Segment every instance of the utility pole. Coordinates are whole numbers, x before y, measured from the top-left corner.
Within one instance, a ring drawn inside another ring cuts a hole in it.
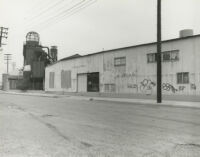
[[[157,0],[157,103],[162,103],[162,50],[161,35],[161,0]]]
[[[11,55],[13,54],[4,54],[4,60],[6,60],[7,68],[7,75],[9,72],[9,62],[11,59]]]
[[[2,39],[5,38],[7,39],[8,29],[9,28],[1,27],[0,28],[0,48],[3,44],[2,43]]]

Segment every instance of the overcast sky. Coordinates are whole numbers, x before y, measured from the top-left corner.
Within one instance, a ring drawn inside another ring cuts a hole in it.
[[[35,31],[39,33],[42,45],[45,46],[58,45],[58,55],[59,59],[76,53],[85,54],[116,48],[156,41],[156,4],[157,0],[0,0],[0,26],[9,27],[8,40],[3,40],[8,45],[3,47],[4,49],[3,53],[12,53],[13,55],[12,59],[17,63],[17,67],[22,67],[23,63],[23,53],[22,55],[23,44],[26,34],[30,31]],[[200,0],[162,0],[162,40],[176,38],[179,36],[179,30],[189,28],[194,30],[194,34],[200,34]]]

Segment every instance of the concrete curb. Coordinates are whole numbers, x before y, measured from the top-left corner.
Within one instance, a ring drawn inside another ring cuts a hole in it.
[[[115,98],[101,97],[85,96],[81,96],[67,95],[67,94],[65,95],[41,93],[34,93],[14,92],[8,91],[10,92],[4,91],[0,91],[0,94],[5,94],[22,95],[29,96],[46,97],[55,98],[64,97],[62,98],[67,97],[71,99],[85,100],[90,101],[94,100],[95,101],[106,101],[122,103],[132,103],[137,104],[135,103],[142,105],[148,105],[163,106],[180,107],[196,108],[200,108],[200,102],[194,102],[176,101],[164,101],[160,104],[157,103],[156,100],[148,99],[135,99],[119,98]]]
[[[23,93],[17,92],[0,92],[0,94],[6,94],[19,95],[30,96],[45,97],[50,97],[55,98],[62,97],[62,95],[50,94],[35,93],[25,93],[21,92]]]
[[[93,99],[91,100],[102,101],[106,101],[122,103],[136,103],[142,105],[148,105],[163,106],[180,107],[195,108],[199,108],[200,110],[200,102],[190,102],[174,101],[164,101],[160,104],[156,102],[156,100],[140,99],[129,99],[119,98],[121,99],[115,98],[103,98],[95,97],[91,97],[87,100]]]

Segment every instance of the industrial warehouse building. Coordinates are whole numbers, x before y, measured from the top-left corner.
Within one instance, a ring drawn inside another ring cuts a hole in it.
[[[11,73],[3,74],[2,77],[2,89],[5,90],[11,90],[15,89],[26,90],[43,90],[44,88],[45,67],[48,65],[53,63],[57,61],[57,47],[55,46],[51,46],[51,48],[50,48],[46,46],[42,46],[40,42],[40,37],[38,33],[32,31],[27,33],[26,37],[26,41],[23,46],[24,65],[23,68],[20,73],[13,75]],[[45,49],[47,50],[45,52],[44,48]]]
[[[155,95],[157,83],[156,82],[156,43],[148,43],[139,45],[110,50],[82,56],[76,55],[66,58],[46,67],[45,74],[45,91],[52,92],[89,92],[112,93],[136,94]],[[180,38],[168,40],[162,42],[162,86],[163,94],[169,95],[173,94],[180,95],[200,95],[200,35],[193,35],[191,30],[185,30],[180,32]]]

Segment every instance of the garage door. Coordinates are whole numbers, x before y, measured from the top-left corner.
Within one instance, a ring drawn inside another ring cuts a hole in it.
[[[87,92],[87,74],[78,74],[77,78],[78,76],[78,92]]]

